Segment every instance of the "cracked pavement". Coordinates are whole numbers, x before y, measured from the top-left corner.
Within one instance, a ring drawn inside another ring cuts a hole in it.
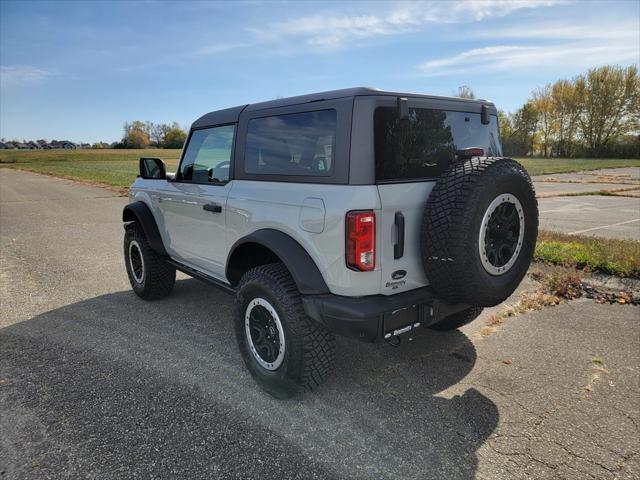
[[[640,478],[640,307],[598,304],[585,298],[506,320],[492,335],[481,337],[482,317],[458,332],[441,333],[424,330],[397,348],[338,339],[335,372],[319,391],[300,400],[277,401],[259,391],[244,368],[236,348],[231,323],[232,297],[181,275],[172,296],[158,302],[144,303],[130,291],[122,260],[120,210],[127,200],[101,188],[0,168],[0,478],[206,478],[519,479],[523,478],[632,479]]]

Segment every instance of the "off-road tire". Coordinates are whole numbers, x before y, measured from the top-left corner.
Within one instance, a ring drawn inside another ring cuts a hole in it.
[[[538,208],[531,179],[521,165],[511,159],[501,158],[475,158],[453,164],[437,181],[428,199],[423,218],[421,236],[421,254],[426,275],[433,289],[442,299],[451,303],[464,303],[477,306],[494,306],[505,300],[516,288],[524,276],[530,264],[534,251],[538,228]],[[483,265],[479,248],[479,238],[484,216],[492,202],[502,194],[514,196],[520,203],[524,222],[523,237],[517,254],[512,255],[514,262],[505,272],[498,275],[489,273]]]
[[[253,268],[244,274],[240,281],[236,298],[234,319],[236,336],[241,355],[248,369],[260,387],[276,398],[285,399],[317,388],[329,374],[335,358],[335,336],[322,325],[308,317],[303,308],[300,294],[293,279],[284,265],[280,263],[274,263]],[[249,304],[256,298],[266,299],[275,310],[283,327],[285,340],[284,357],[280,366],[274,370],[269,370],[260,365],[250,348],[245,326],[245,317]]]
[[[470,307],[470,308],[457,312],[428,327],[431,329],[439,331],[448,331],[457,329],[472,322],[474,320],[480,315],[483,310],[481,307]]]
[[[126,227],[124,239],[124,251],[125,263],[127,274],[133,290],[139,297],[145,300],[155,300],[163,298],[169,295],[174,287],[176,276],[176,271],[174,267],[167,262],[162,256],[158,254],[151,248],[141,227],[135,221]],[[132,270],[132,265],[130,259],[130,244],[135,241],[142,257],[144,267],[141,282],[136,276]]]

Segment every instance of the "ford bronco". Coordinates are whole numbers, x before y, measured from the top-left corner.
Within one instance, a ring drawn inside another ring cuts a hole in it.
[[[474,320],[484,307],[501,303],[515,290],[529,267],[537,237],[538,213],[532,182],[521,164],[502,156],[496,108],[491,102],[353,88],[250,104],[207,113],[192,124],[176,173],[167,173],[165,164],[158,158],[140,158],[140,173],[130,189],[130,202],[123,211],[125,265],[134,293],[146,300],[160,299],[171,293],[178,270],[235,294],[235,331],[240,354],[259,386],[281,399],[316,387],[328,376],[334,357],[334,335],[344,335],[365,341],[385,340],[396,345],[404,335],[420,327],[442,330],[456,329]]]

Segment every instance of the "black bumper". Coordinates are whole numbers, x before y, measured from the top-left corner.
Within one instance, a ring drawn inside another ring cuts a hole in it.
[[[437,299],[429,287],[425,287],[389,296],[375,295],[360,297],[347,297],[330,294],[303,296],[303,303],[306,313],[314,319],[322,323],[330,330],[337,334],[362,340],[372,342],[407,332],[419,326],[428,326],[435,323],[449,315],[469,307],[463,304],[450,305]]]

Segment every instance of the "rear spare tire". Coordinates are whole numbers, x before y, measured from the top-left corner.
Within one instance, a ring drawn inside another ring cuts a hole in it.
[[[516,289],[529,267],[534,251],[538,227],[538,208],[531,180],[524,168],[514,160],[503,158],[476,158],[453,164],[439,179],[430,194],[424,214],[421,235],[421,252],[425,272],[434,291],[444,300],[454,303],[464,303],[475,306],[493,306],[505,300]]]

